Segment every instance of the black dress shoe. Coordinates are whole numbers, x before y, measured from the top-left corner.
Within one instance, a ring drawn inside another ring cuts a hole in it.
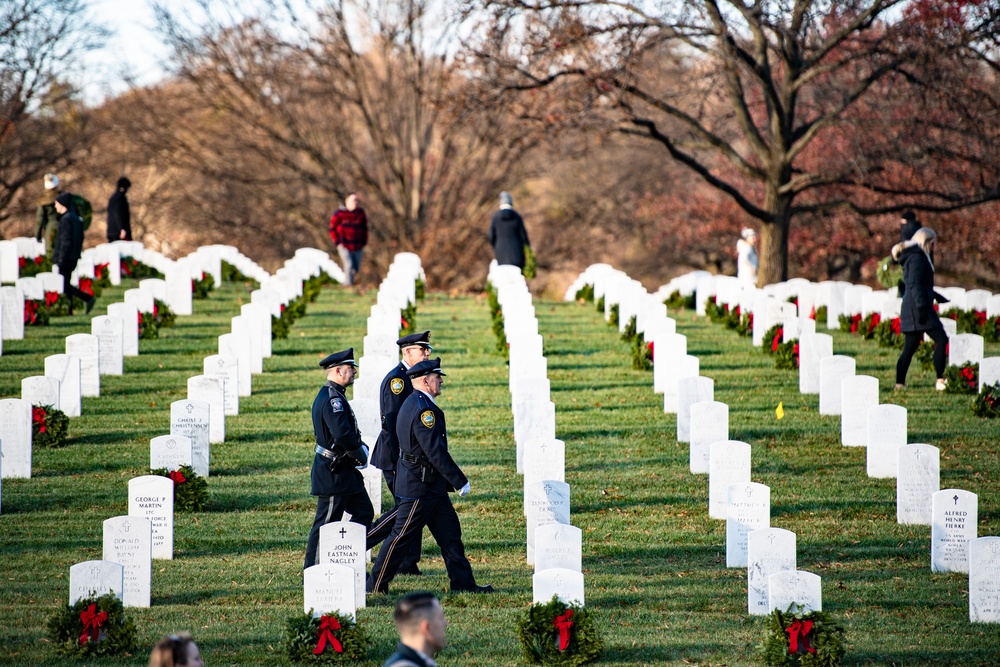
[[[494,588],[491,584],[481,586],[479,585],[474,586],[469,592],[476,593],[492,593],[496,592]]]
[[[92,311],[96,302],[96,296],[91,296],[89,300],[86,302],[85,313],[88,314]]]

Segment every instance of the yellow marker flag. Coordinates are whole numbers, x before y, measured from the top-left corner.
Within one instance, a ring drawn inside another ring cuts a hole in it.
[[[784,414],[783,404],[784,403],[780,402],[775,411],[776,417],[779,420],[783,418],[785,413]]]

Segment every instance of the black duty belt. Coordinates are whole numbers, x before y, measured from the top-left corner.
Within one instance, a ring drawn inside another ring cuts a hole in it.
[[[407,453],[401,452],[400,455],[401,458],[409,463],[417,465],[421,467],[433,467],[431,463],[428,459],[421,457],[416,456]]]
[[[331,450],[325,448],[319,445],[316,445],[315,452],[323,457],[333,461],[337,460],[342,457],[339,457]]]

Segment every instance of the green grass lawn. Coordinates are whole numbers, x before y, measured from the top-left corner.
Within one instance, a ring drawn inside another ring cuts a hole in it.
[[[587,601],[605,635],[604,665],[748,665],[766,621],[746,616],[746,570],[725,568],[725,525],[707,513],[707,477],[688,473],[688,446],[676,444],[676,418],[664,414],[649,373],[631,370],[629,349],[590,304],[536,301],[536,310],[545,345],[559,437],[566,442],[566,479],[572,490],[572,523],[582,529]],[[849,647],[845,665],[994,665],[1000,663],[1000,626],[968,623],[967,576],[929,572],[929,527],[896,525],[894,481],[867,479],[863,448],[841,447],[839,418],[819,417],[816,396],[800,396],[795,372],[773,370],[773,359],[752,348],[750,341],[685,311],[676,317],[703,374],[715,380],[715,399],[730,405],[730,435],[752,444],[752,480],[771,486],[772,525],[797,533],[799,567],[823,576],[824,609],[845,622]],[[326,287],[253,380],[253,396],[240,399],[241,415],[227,418],[227,442],[214,446],[206,511],[175,516],[174,561],[154,561],[151,609],[130,611],[146,648],[164,633],[191,630],[209,665],[284,665],[284,622],[302,610],[301,563],[315,502],[308,494],[313,440],[309,409],[323,377],[316,362],[331,351],[360,345],[374,294]],[[154,341],[140,341],[141,356],[126,359],[124,377],[102,377],[102,397],[83,399],[83,416],[73,419],[67,448],[34,452],[32,480],[4,480],[0,521],[0,665],[78,665],[57,656],[45,636],[46,619],[67,600],[70,565],[102,556],[102,520],[127,512],[127,479],[148,473],[148,440],[169,431],[169,403],[186,396],[186,378],[198,373],[250,293],[228,283]],[[448,375],[440,403],[447,413],[452,454],[471,479],[471,495],[454,499],[477,581],[496,585],[502,592],[493,596],[449,595],[440,551],[425,532],[422,578],[398,577],[389,596],[371,596],[358,615],[373,637],[366,665],[381,664],[396,643],[390,614],[397,595],[424,588],[443,594],[450,646],[439,655],[441,665],[521,665],[515,623],[531,601],[531,568],[525,562],[525,525],[515,457],[506,363],[496,354],[485,297],[451,297],[433,292],[418,306],[417,327],[430,329]],[[979,493],[979,536],[1000,534],[1000,425],[972,417],[967,397],[935,393],[932,376],[913,366],[905,394],[892,393],[895,352],[835,331],[834,351],[857,358],[857,372],[879,377],[883,400],[908,407],[910,439],[941,448],[941,485]],[[64,351],[64,336],[89,330],[89,320],[79,315],[28,330],[24,341],[5,341],[0,366],[0,396],[20,396],[20,378],[43,373],[43,356]],[[86,664],[142,665],[147,652],[128,659],[91,661]],[[106,290],[101,305],[117,300],[126,286]],[[787,415],[779,422],[773,411],[781,400]]]

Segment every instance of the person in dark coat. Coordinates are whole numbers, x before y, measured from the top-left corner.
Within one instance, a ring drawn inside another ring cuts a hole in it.
[[[130,180],[124,176],[117,180],[116,190],[109,199],[107,211],[107,239],[109,243],[118,240],[132,240],[132,235],[130,221],[130,206],[126,195],[131,185]]]
[[[937,234],[929,228],[923,227],[916,231],[910,240],[894,245],[891,255],[903,266],[905,292],[902,298],[900,317],[900,329],[904,336],[904,344],[896,368],[896,390],[903,389],[909,366],[916,351],[925,334],[935,342],[933,361],[937,378],[936,389],[940,391],[946,388],[944,377],[946,347],[948,342],[947,334],[933,305],[935,299],[934,284],[934,266],[931,255],[937,240]]]
[[[922,227],[922,223],[916,218],[916,214],[911,210],[904,211],[900,219],[900,242],[903,243],[912,239],[913,235]]]
[[[70,300],[69,311],[72,315],[73,298],[78,298],[86,303],[86,313],[90,313],[96,301],[95,297],[87,294],[71,284],[71,274],[75,269],[82,253],[84,234],[83,221],[76,213],[71,192],[63,192],[56,197],[54,205],[59,217],[52,258],[52,263],[59,267],[59,272],[63,277],[63,292]]]
[[[494,251],[496,262],[501,265],[512,265],[523,269],[525,265],[525,257],[524,246],[531,246],[522,217],[513,209],[512,198],[508,192],[502,192],[500,196],[500,208],[492,217],[490,226],[489,239]]]
[[[54,206],[55,200],[59,193],[59,177],[55,174],[49,173],[44,176],[44,190],[39,199],[36,215],[35,241],[45,240],[47,255],[51,258],[54,252],[55,238],[57,231],[59,215]]]
[[[382,544],[366,585],[367,592],[386,593],[401,564],[404,554],[409,553],[424,527],[428,527],[439,546],[449,576],[451,592],[493,592],[493,586],[477,586],[462,540],[459,520],[448,494],[457,489],[460,496],[468,495],[471,487],[469,481],[449,453],[444,414],[434,399],[441,394],[442,374],[438,358],[421,362],[406,370],[415,391],[404,401],[397,418],[396,427],[400,450],[395,483],[395,493],[399,501],[397,515],[390,534]]]
[[[434,657],[446,644],[445,632],[447,624],[441,604],[432,593],[421,591],[406,595],[397,602],[394,613],[394,623],[400,639],[395,652],[384,662],[383,667],[435,667]]]
[[[312,407],[312,416],[316,445],[311,474],[311,495],[317,496],[317,507],[313,525],[308,539],[304,568],[316,565],[320,530],[322,526],[342,519],[345,511],[351,513],[351,521],[363,525],[367,532],[374,516],[374,509],[365,487],[363,477],[357,466],[366,466],[368,462],[368,448],[364,445],[355,416],[345,394],[346,388],[354,382],[357,370],[352,348],[329,355],[319,363],[327,374],[327,383],[319,390]]]
[[[403,336],[395,342],[400,348],[402,359],[383,379],[380,392],[381,430],[372,453],[372,464],[383,472],[387,487],[396,500],[394,507],[376,520],[367,534],[367,549],[371,549],[385,539],[390,533],[398,511],[399,502],[395,495],[395,472],[399,455],[399,445],[396,432],[397,415],[404,401],[413,392],[412,383],[405,373],[409,368],[427,359],[433,349],[429,342],[430,331]],[[420,558],[421,544],[418,538],[412,551],[404,555],[397,574],[421,575],[417,563]]]

